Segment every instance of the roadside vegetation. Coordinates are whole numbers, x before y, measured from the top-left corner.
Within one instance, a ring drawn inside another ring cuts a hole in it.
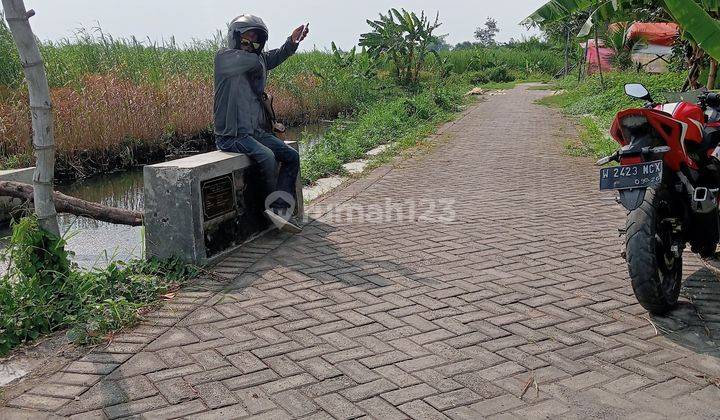
[[[81,343],[94,342],[105,338],[107,333],[137,322],[148,306],[159,299],[172,297],[174,293],[184,282],[197,273],[196,269],[175,260],[153,260],[124,262],[113,262],[104,270],[81,270],[71,261],[64,240],[39,229],[36,217],[26,217],[15,224],[9,245],[3,252],[4,263],[9,264],[10,270],[0,280],[0,357],[18,345],[31,341],[42,335],[66,329],[70,341]]]
[[[591,76],[581,82],[577,82],[577,76],[569,76],[550,85],[559,93],[541,99],[540,103],[561,109],[568,114],[578,118],[579,126],[579,137],[567,140],[566,147],[569,154],[577,156],[587,156],[598,158],[611,154],[617,147],[617,143],[609,137],[610,126],[617,112],[628,108],[642,106],[642,102],[627,96],[623,90],[626,83],[641,83],[646,86],[656,100],[661,101],[667,94],[678,93],[681,89],[686,75],[674,72],[659,74],[652,74],[632,72],[611,72],[604,75],[603,86],[598,75]]]

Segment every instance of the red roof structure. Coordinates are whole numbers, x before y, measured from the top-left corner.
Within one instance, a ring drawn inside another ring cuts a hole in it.
[[[627,37],[630,39],[640,39],[651,45],[672,46],[679,35],[679,26],[674,23],[650,23],[636,22],[629,27]]]

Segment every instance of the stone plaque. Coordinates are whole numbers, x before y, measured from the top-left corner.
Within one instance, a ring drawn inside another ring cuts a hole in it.
[[[235,211],[236,210],[234,184],[232,174],[227,174],[219,177],[206,180],[201,182],[201,193],[203,208],[204,220],[207,221]]]

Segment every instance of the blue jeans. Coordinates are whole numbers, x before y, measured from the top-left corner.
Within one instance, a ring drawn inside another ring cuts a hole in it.
[[[252,135],[246,134],[239,137],[216,136],[216,145],[219,150],[246,154],[258,165],[262,179],[264,191],[266,196],[276,191],[281,191],[289,194],[296,200],[295,187],[300,165],[300,161],[298,152],[270,133],[258,130]],[[282,200],[277,200],[269,206],[275,208],[288,208],[296,203],[286,203]],[[278,162],[281,169],[277,175]]]

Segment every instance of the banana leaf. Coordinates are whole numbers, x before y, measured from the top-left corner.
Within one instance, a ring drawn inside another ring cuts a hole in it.
[[[609,22],[615,13],[615,11],[619,9],[620,5],[617,0],[613,0],[611,1],[607,1],[599,5],[591,14],[577,35],[578,38],[584,38],[588,36],[595,25]]]
[[[702,49],[715,59],[720,61],[720,22],[712,17],[698,4],[693,1],[683,0],[664,0],[667,7],[673,17],[680,26],[688,33],[689,33]],[[716,3],[718,0],[701,0],[707,6],[714,6],[709,3]]]
[[[560,20],[568,16],[574,12],[588,9],[597,3],[597,0],[551,0],[542,6],[529,16],[522,21],[521,24],[528,26],[545,24]]]
[[[705,11],[710,12],[720,12],[720,0],[700,0],[700,3]]]

